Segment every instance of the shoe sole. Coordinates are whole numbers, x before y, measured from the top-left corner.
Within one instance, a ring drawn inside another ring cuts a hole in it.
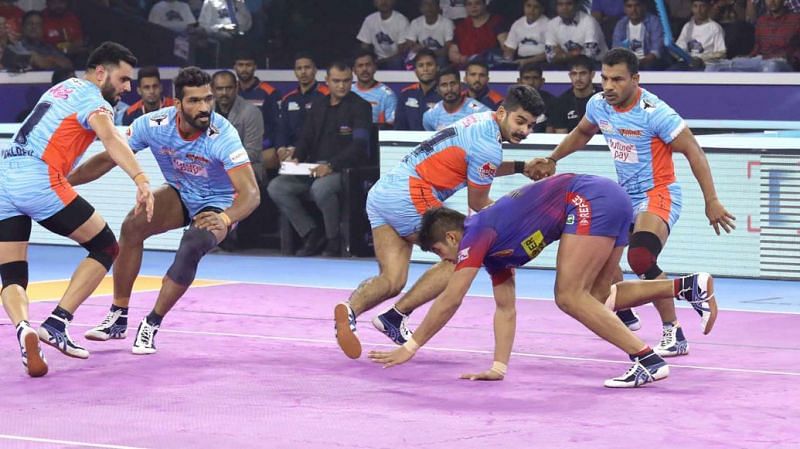
[[[64,355],[73,358],[84,360],[89,358],[88,353],[85,357],[72,354],[68,352],[64,351],[57,345],[50,342],[48,338],[42,338],[39,335],[39,341],[47,345],[52,347],[57,350]]]
[[[132,354],[137,355],[149,355],[153,354],[157,352],[156,350],[150,351],[142,351],[138,352],[134,349],[131,350]]]
[[[110,340],[117,339],[121,340],[126,338],[128,334],[123,334],[118,337],[114,337],[108,334],[97,332],[89,331],[84,334],[84,338],[88,340],[95,341],[106,341]]]
[[[358,338],[350,328],[349,321],[349,316],[347,306],[343,304],[336,304],[334,311],[334,317],[336,325],[336,338],[338,344],[347,357],[354,359],[358,359],[362,352],[362,347]]]
[[[40,355],[39,338],[36,333],[29,333],[25,338],[24,342],[27,355],[27,369],[30,377],[41,377],[47,374],[48,370],[48,366],[45,361]]]
[[[706,335],[710,333],[715,323],[718,314],[718,310],[716,298],[714,295],[714,281],[713,277],[709,275],[708,280],[707,290],[708,294],[711,298],[707,301],[710,311],[710,316],[708,321],[705,326],[703,333]]]

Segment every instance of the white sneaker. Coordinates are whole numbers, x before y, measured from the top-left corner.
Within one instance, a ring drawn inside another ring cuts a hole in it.
[[[106,341],[110,339],[125,339],[127,335],[127,310],[119,309],[115,311],[109,311],[101,324],[94,328],[87,331],[84,335],[86,339],[96,341]],[[124,319],[125,324],[119,324],[120,319]]]
[[[146,318],[141,321],[141,322],[137,330],[136,337],[132,349],[132,354],[143,355],[152,354],[156,352],[155,341],[155,337],[160,327],[161,326],[148,324]]]
[[[633,364],[626,373],[619,377],[609,379],[604,382],[604,386],[610,388],[633,388],[642,386],[649,383],[664,379],[669,376],[669,366],[656,354],[651,354],[641,359],[637,358],[633,359]],[[659,361],[646,367],[640,361],[650,357],[658,357]]]
[[[662,332],[662,337],[660,343],[653,349],[655,353],[662,357],[671,357],[685,355],[689,354],[689,344],[683,333],[682,329],[680,325],[664,324]]]
[[[362,352],[362,348],[356,332],[356,318],[354,313],[347,303],[340,303],[335,306],[334,312],[336,336],[337,342],[347,357],[354,359],[359,358]]]
[[[36,331],[28,325],[17,326],[17,336],[21,351],[22,362],[28,375],[32,377],[40,377],[46,375],[48,371],[48,366],[43,352],[39,344],[40,340]]]
[[[708,334],[712,329],[717,317],[718,309],[714,293],[713,277],[709,273],[701,272],[686,277],[681,280],[682,285],[686,285],[690,279],[691,283],[687,287],[678,292],[677,299],[688,301],[700,316],[701,320],[701,325],[704,334]]]
[[[84,348],[76,344],[71,338],[68,331],[69,322],[61,318],[51,315],[48,319],[44,321],[37,331],[40,341],[57,349],[64,354],[73,358],[86,359],[89,357],[89,352]],[[50,324],[51,320],[63,322],[63,331]]]

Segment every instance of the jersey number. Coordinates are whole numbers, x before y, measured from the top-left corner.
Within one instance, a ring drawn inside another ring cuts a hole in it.
[[[452,127],[448,127],[441,130],[428,139],[419,144],[412,152],[403,159],[404,162],[413,157],[430,154],[434,149],[434,147],[440,143],[453,137],[457,134],[456,129]]]
[[[41,120],[48,111],[52,105],[50,102],[43,102],[37,104],[21,127],[20,127],[14,140],[15,143],[22,146],[26,144],[28,140],[28,136],[30,133]]]

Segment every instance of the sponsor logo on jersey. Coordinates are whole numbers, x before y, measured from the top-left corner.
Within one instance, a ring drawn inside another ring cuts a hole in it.
[[[577,211],[578,227],[580,228],[589,226],[591,222],[591,207],[588,201],[584,197],[576,193],[572,193],[574,195],[570,201],[575,206]]]
[[[406,106],[414,108],[419,108],[419,103],[417,99],[409,97],[406,101],[405,104]]]
[[[539,255],[546,245],[541,230],[538,230],[532,234],[522,241],[521,245],[524,250],[529,257],[533,259]]]
[[[488,256],[490,257],[509,257],[513,255],[514,251],[514,249],[504,249],[493,253]]]
[[[287,108],[288,111],[299,111],[300,109],[300,105],[296,102],[292,101],[288,103]]]
[[[216,139],[220,134],[220,130],[213,125],[210,125],[207,131],[207,136],[211,139]]]
[[[191,154],[193,153],[187,153],[186,158],[192,161],[192,162],[204,164],[204,165],[209,163],[210,161],[204,157],[199,155]]]
[[[642,130],[635,130],[631,129],[619,128],[619,132],[622,136],[629,137],[641,137],[642,135]]]
[[[490,178],[488,179],[494,178],[498,167],[490,162],[486,162],[477,170],[481,179]]]
[[[612,154],[613,159],[616,161],[628,163],[638,163],[639,161],[635,145],[615,139],[607,139],[608,146]]]
[[[168,147],[162,147],[159,151],[160,154],[163,154],[171,157],[175,155],[176,153],[177,152],[173,149]]]
[[[469,257],[469,251],[471,247],[467,247],[461,250],[460,250],[457,256],[457,263],[460,263],[465,260]]]
[[[232,162],[238,164],[244,163],[248,161],[249,161],[249,157],[245,149],[241,149],[234,151],[230,156]]]
[[[168,121],[168,116],[165,114],[157,114],[159,115],[154,115],[149,117],[148,119],[148,123],[150,127],[156,127],[165,125]]]
[[[567,225],[571,225],[574,224],[575,220],[575,218],[574,214],[570,214],[567,216],[566,223]]]
[[[50,95],[56,99],[65,100],[70,96],[70,94],[75,91],[66,87],[60,84],[53,87],[49,91]]]
[[[207,170],[202,166],[196,163],[186,162],[179,159],[173,159],[173,168],[177,171],[195,176],[208,177]]]
[[[603,133],[607,134],[614,133],[615,131],[614,127],[608,122],[604,120],[599,120],[598,122],[598,126]]]

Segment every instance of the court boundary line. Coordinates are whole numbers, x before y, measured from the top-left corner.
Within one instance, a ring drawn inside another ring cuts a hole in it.
[[[39,443],[52,444],[64,444],[69,446],[98,448],[103,449],[146,449],[146,448],[138,446],[116,445],[112,444],[92,443],[77,441],[52,439],[35,437],[29,437],[17,435],[5,434],[0,434],[0,439]]]

